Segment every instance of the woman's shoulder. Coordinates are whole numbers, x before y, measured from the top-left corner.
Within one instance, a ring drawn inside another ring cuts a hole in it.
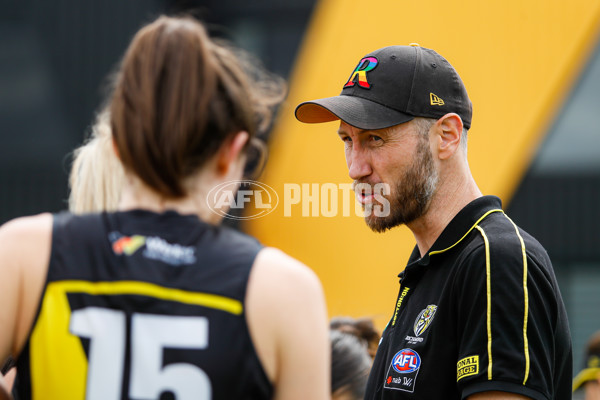
[[[0,302],[2,306],[0,318],[9,328],[5,331],[15,333],[15,336],[5,338],[0,344],[0,358],[10,354],[18,354],[23,347],[37,308],[39,298],[44,285],[50,252],[52,236],[52,215],[47,213],[38,215],[19,218],[9,221],[0,227],[0,273],[3,277],[0,281]]]
[[[261,274],[269,281],[268,284],[279,285],[284,284],[287,286],[300,286],[317,290],[321,290],[321,284],[319,279],[312,269],[311,269],[300,261],[292,257],[279,249],[271,247],[264,247],[258,254],[255,263],[255,268],[261,269]]]
[[[36,215],[16,218],[5,223],[0,228],[0,246],[8,247],[14,251],[22,246],[28,246],[33,244],[31,242],[51,233],[53,217],[51,213],[44,213]],[[17,247],[12,247],[17,244]]]
[[[4,224],[0,228],[0,258],[3,262],[1,267],[3,276],[16,278],[31,271],[35,274],[37,270],[46,266],[49,256],[52,238],[52,229],[53,219],[52,214],[45,213],[39,215],[16,218]]]

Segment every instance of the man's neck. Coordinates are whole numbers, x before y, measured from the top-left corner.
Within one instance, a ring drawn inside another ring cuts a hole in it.
[[[460,211],[469,203],[482,195],[482,194],[470,174],[462,180],[453,184],[440,186],[434,195],[427,211],[423,216],[412,222],[407,225],[412,232],[416,240],[421,256],[426,254],[445,228]]]

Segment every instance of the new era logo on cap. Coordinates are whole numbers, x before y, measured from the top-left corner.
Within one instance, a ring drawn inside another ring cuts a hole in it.
[[[432,105],[436,105],[441,106],[445,104],[443,100],[438,96],[433,93],[430,93],[430,104]]]
[[[472,106],[462,81],[452,66],[440,55],[432,50],[412,45],[410,46],[391,46],[379,49],[361,58],[345,83],[339,96],[304,102],[297,107],[295,112],[296,118],[302,122],[311,123],[327,122],[341,119],[347,123],[361,129],[380,129],[410,121],[415,117],[439,118],[448,113],[457,113],[461,118],[466,129],[471,125]]]

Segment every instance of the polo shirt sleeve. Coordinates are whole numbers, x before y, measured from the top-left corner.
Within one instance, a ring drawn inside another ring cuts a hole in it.
[[[458,339],[457,358],[457,384],[463,399],[474,393],[489,391],[502,391],[520,394],[534,399],[545,400],[553,399],[553,377],[555,349],[554,337],[560,298],[554,281],[547,273],[550,261],[545,253],[539,258],[531,255],[518,235],[498,235],[479,227],[473,233],[482,236],[458,260],[457,272],[453,285]],[[544,268],[540,263],[549,263]]]

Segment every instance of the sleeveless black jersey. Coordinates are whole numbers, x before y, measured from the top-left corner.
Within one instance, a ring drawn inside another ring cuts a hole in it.
[[[95,399],[110,400],[133,399],[270,399],[272,387],[255,352],[246,323],[244,303],[250,270],[261,247],[254,239],[233,230],[204,223],[194,216],[184,216],[171,211],[160,214],[141,210],[76,216],[66,213],[54,216],[51,255],[47,279],[40,306],[28,341],[18,360],[18,381],[16,391],[19,399]]]

